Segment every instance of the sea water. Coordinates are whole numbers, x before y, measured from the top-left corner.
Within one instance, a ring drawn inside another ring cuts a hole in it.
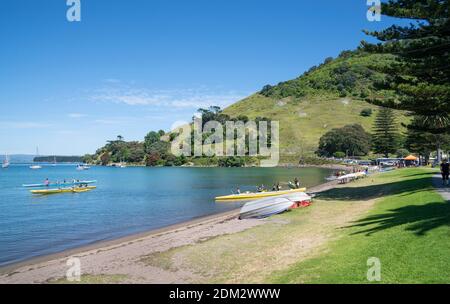
[[[263,184],[270,187],[277,182],[285,183],[297,177],[301,180],[303,186],[310,187],[324,182],[325,177],[330,175],[331,170],[316,168],[156,168],[130,167],[126,168],[94,167],[85,171],[77,171],[75,167],[62,165],[54,166],[48,165],[39,170],[32,170],[26,165],[13,165],[7,169],[0,170],[0,266],[21,261],[38,256],[55,253],[105,240],[109,240],[171,225],[201,217],[231,210],[240,207],[242,203],[231,202],[223,203],[215,202],[213,197],[230,194],[238,187],[243,191],[255,191],[257,185]],[[47,177],[51,181],[57,181],[77,179],[84,180],[97,180],[97,189],[90,192],[74,194],[70,193],[41,196],[32,195],[22,184],[42,183]]]

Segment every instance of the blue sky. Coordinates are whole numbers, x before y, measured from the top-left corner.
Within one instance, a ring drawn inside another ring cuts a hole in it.
[[[167,129],[177,121],[190,119],[197,108],[212,105],[226,106],[260,89],[267,84],[273,84],[296,77],[313,65],[320,64],[327,56],[337,56],[343,49],[354,49],[365,36],[361,30],[383,28],[391,22],[385,18],[380,22],[371,23],[366,20],[366,0],[176,0],[81,0],[81,22],[68,22],[66,18],[66,0],[2,0],[0,10],[0,152],[33,154],[38,145],[41,154],[80,155],[93,152],[107,141],[119,134],[130,140],[141,140],[149,130]]]

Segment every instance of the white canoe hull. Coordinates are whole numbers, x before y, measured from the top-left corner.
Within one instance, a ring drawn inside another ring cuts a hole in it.
[[[253,218],[262,218],[281,213],[289,209],[293,205],[292,201],[286,198],[267,198],[245,204],[242,208],[240,212],[240,219]]]

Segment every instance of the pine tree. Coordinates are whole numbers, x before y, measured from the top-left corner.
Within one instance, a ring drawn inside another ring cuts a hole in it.
[[[411,123],[408,127],[408,131],[406,140],[405,144],[406,148],[412,152],[417,153],[425,157],[426,160],[428,161],[429,156],[432,151],[440,151],[441,149],[448,150],[450,149],[450,135],[445,133],[441,134],[434,134],[429,132],[423,131],[423,124],[430,124],[430,122],[426,120],[424,121],[425,118],[420,116],[415,116]]]
[[[375,119],[373,133],[373,147],[375,153],[383,154],[387,158],[390,153],[395,153],[399,147],[399,141],[400,135],[398,131],[398,125],[395,118],[395,114],[393,110],[389,108],[381,108],[378,112]]]
[[[409,26],[402,26],[394,25],[381,31],[366,33],[377,38],[381,43],[375,45],[362,41],[362,48],[370,52],[395,54],[396,63],[389,66],[381,67],[380,70],[388,75],[386,80],[378,85],[379,89],[383,88],[395,92],[394,97],[370,96],[368,101],[381,106],[410,111],[417,115],[433,117],[434,121],[439,120],[441,126],[435,129],[425,125],[430,132],[439,133],[449,131],[450,119],[450,41],[449,0],[390,0],[382,4],[382,14],[391,17],[417,21]]]

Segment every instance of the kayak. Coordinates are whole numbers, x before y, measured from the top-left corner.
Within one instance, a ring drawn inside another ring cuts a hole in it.
[[[67,193],[81,193],[90,191],[97,188],[95,187],[97,186],[90,186],[86,187],[65,188],[55,189],[51,189],[37,190],[33,190],[29,191],[33,194],[46,195],[52,194]]]
[[[216,197],[215,200],[220,201],[236,200],[253,199],[276,196],[295,193],[298,192],[305,192],[307,188],[300,188],[298,189],[294,189],[277,191],[257,192],[258,193],[250,192],[242,193]]]
[[[341,176],[336,179],[340,180],[351,180],[364,177],[366,176],[366,173],[364,172],[356,172],[358,173],[354,173]]]
[[[22,186],[26,188],[35,188],[46,187],[71,186],[86,184],[92,184],[97,182],[96,180],[93,180],[89,181],[83,181],[60,183],[49,183],[48,185],[44,184],[23,184]]]

